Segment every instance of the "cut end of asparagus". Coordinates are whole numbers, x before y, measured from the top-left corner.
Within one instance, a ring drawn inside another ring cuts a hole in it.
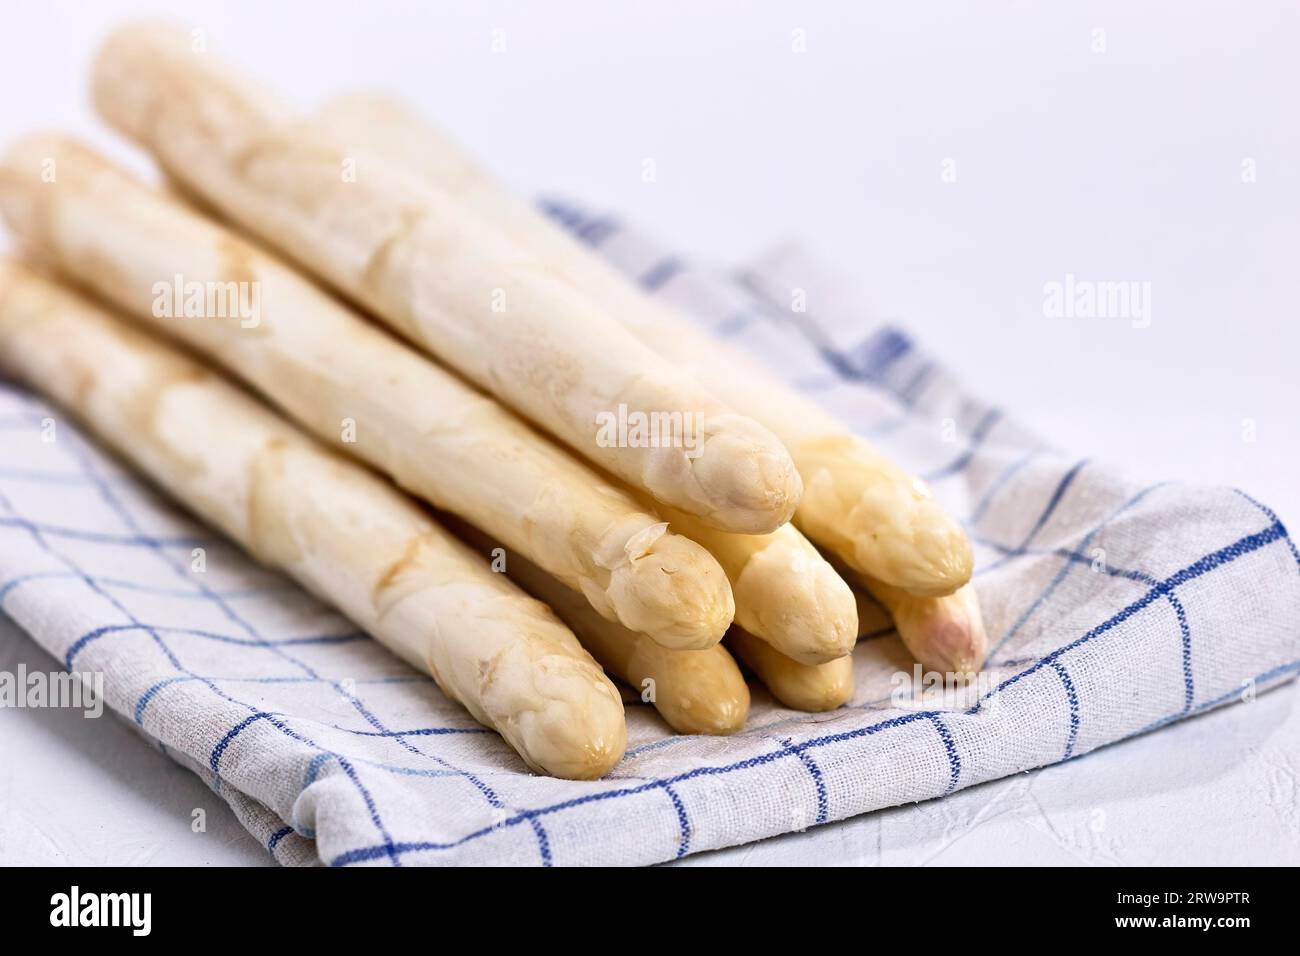
[[[809,665],[823,664],[851,653],[858,637],[857,601],[852,589],[831,565],[814,552],[810,555],[771,547],[754,555],[736,583],[738,623],[799,663]],[[762,594],[754,593],[752,582],[761,582]],[[773,567],[775,561],[784,566]]]
[[[60,208],[59,197],[66,196],[98,198],[104,196],[121,197],[146,188],[143,184],[76,139],[57,133],[33,133],[18,139],[0,155],[0,213],[13,235],[24,245],[26,253],[42,256],[60,272],[70,276],[76,272],[59,261],[68,255],[54,238]],[[83,252],[78,264],[83,270],[95,272],[95,279],[114,289],[122,286],[121,270],[110,266],[106,257]],[[82,284],[93,286],[99,285],[81,278]]]
[[[219,137],[232,129],[243,129],[251,116],[271,123],[286,116],[282,106],[244,79],[225,70],[207,54],[206,39],[201,31],[188,29],[176,21],[144,20],[128,23],[113,31],[101,46],[92,70],[92,99],[97,112],[115,128],[137,142],[146,143],[158,136],[167,135],[168,116],[190,111]],[[222,83],[207,90],[194,77],[219,71]]]
[[[126,24],[112,32],[102,45],[93,65],[92,98],[96,109],[113,125],[132,138],[140,141],[148,132],[145,126],[146,118],[156,113],[156,94],[148,83],[133,82],[133,77],[140,76],[139,65],[149,60],[157,60],[160,51],[176,54],[189,49],[190,38],[182,27],[174,22],[147,20]]]
[[[566,779],[593,779],[603,776],[620,760],[626,747],[626,729],[621,696],[591,659],[555,654],[538,657],[520,651],[516,645],[494,659],[480,676],[482,704],[495,726],[531,767],[541,772]]]
[[[707,436],[699,455],[692,462],[692,470],[704,503],[703,508],[696,510],[702,520],[723,530],[746,534],[768,534],[789,521],[800,501],[803,485],[793,459],[773,434],[750,419],[734,415],[722,415],[711,418],[706,429]]]
[[[707,550],[681,535],[664,533],[638,553],[628,555],[629,560],[612,571],[607,593],[620,623],[631,630],[645,634],[664,647],[680,650],[700,650],[718,644],[734,616],[735,607],[730,585],[722,568]]]

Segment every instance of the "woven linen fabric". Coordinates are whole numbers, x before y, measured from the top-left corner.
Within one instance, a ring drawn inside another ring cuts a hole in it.
[[[357,628],[176,509],[83,436],[66,416],[10,384],[0,391],[0,607],[71,671],[102,673],[108,705],[221,794],[253,835],[282,863],[353,865],[522,864],[648,864],[809,827],[1080,756],[1096,748],[1264,690],[1293,677],[1300,664],[1300,554],[1273,512],[1232,489],[1133,483],[1107,467],[1057,453],[963,389],[900,329],[857,323],[862,345],[841,350],[822,330],[855,322],[848,299],[796,250],[778,250],[733,273],[698,268],[605,218],[553,205],[549,211],[650,290],[762,358],[932,485],[937,495],[966,521],[977,549],[976,583],[991,640],[988,670],[975,684],[907,693],[918,673],[888,627],[863,637],[854,655],[858,690],[851,704],[826,714],[805,714],[781,708],[756,684],[748,727],[730,738],[673,735],[650,706],[627,692],[629,750],[611,775],[596,782],[569,782],[531,774],[505,743]]]

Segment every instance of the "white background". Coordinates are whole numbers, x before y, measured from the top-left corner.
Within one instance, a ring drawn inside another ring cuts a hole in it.
[[[778,239],[797,238],[853,279],[868,310],[909,327],[978,391],[1004,405],[1052,443],[1121,464],[1132,473],[1236,484],[1300,521],[1300,431],[1295,422],[1300,351],[1300,3],[897,3],[625,2],[397,3],[248,2],[167,3],[166,10],[204,30],[213,51],[241,63],[305,108],[353,89],[392,91],[412,100],[523,192],[550,191],[609,207],[699,256],[727,263]],[[1039,810],[1061,847],[1061,814],[1086,812],[1069,794],[1087,783],[1101,796],[1134,792],[1157,799],[1110,835],[1127,849],[1120,862],[1202,859],[1178,831],[1211,824],[1205,788],[1214,786],[1221,825],[1244,830],[1202,858],[1300,860],[1294,768],[1300,757],[1292,688],[1244,716],[1215,715],[1035,776],[1041,790],[1004,803],[1012,825],[1032,835]],[[192,847],[155,795],[158,757],[122,728],[69,726],[48,714],[1,719],[30,760],[0,759],[0,860],[245,859],[259,852],[236,833]],[[94,45],[113,22],[152,10],[132,3],[4,2],[0,6],[0,141],[50,126],[79,131],[122,156],[130,154],[93,120],[84,88]],[[948,810],[905,809],[764,846],[762,859],[925,860],[924,840],[951,840],[958,799],[983,808],[1012,781],[951,798]],[[1044,285],[1069,273],[1083,279],[1150,281],[1152,324],[1044,317]],[[127,785],[109,823],[96,809],[98,753],[139,761],[148,784]],[[1043,859],[1044,848],[982,825],[969,857]],[[215,805],[217,800],[179,770],[166,777],[179,806]],[[1228,769],[1181,776],[1172,768],[1217,745]],[[52,805],[48,788],[77,775],[80,796]],[[3,632],[9,662],[39,653]],[[923,835],[892,842],[882,835],[890,819]],[[1289,772],[1291,817],[1276,809]],[[1143,772],[1176,782],[1148,793]],[[657,182],[642,182],[643,160],[655,160]],[[871,854],[853,841],[874,826]],[[806,53],[793,52],[794,30],[804,30]],[[940,177],[947,159],[955,161],[956,183]],[[1253,160],[1256,182],[1243,182],[1243,161]],[[1106,858],[1071,850],[1060,861]]]

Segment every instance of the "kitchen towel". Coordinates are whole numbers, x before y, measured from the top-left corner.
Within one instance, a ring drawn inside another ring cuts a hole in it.
[[[0,386],[0,607],[71,671],[101,676],[108,705],[213,787],[275,859],[287,864],[379,865],[498,864],[648,864],[806,828],[879,808],[938,797],[977,783],[1084,755],[1095,748],[1255,694],[1293,677],[1300,666],[1300,556],[1276,514],[1241,491],[1166,483],[1137,485],[1110,468],[1049,449],[1004,413],[971,395],[902,330],[858,317],[850,296],[795,247],[782,247],[728,273],[697,266],[611,219],[553,202],[548,211],[651,292],[762,358],[932,485],[938,497],[965,520],[977,550],[976,584],[991,639],[987,671],[965,686],[925,680],[888,628],[865,636],[854,653],[858,690],[849,706],[815,716],[783,709],[756,685],[748,728],[729,738],[673,735],[649,706],[627,693],[629,746],[624,760],[600,782],[570,782],[532,775],[506,745],[357,628],[190,519],[92,444],[64,414],[12,385]],[[856,328],[860,344],[842,348],[825,330]]]

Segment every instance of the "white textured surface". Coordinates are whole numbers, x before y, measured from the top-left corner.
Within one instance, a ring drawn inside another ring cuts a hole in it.
[[[1300,688],[1289,685],[1246,705],[1198,717],[1155,734],[1114,745],[1067,764],[1021,774],[921,804],[885,810],[816,830],[685,859],[681,865],[779,865],[833,863],[852,865],[1116,865],[1135,866],[1242,865],[1300,865]]]
[[[0,709],[0,865],[274,865],[272,860],[234,816],[228,805],[194,774],[155,748],[126,722],[107,710],[95,720],[74,709]],[[0,670],[14,673],[21,664],[29,673],[61,671],[59,663],[0,613]],[[206,833],[192,832],[195,809],[205,811]]]
[[[410,96],[525,189],[551,189],[619,208],[657,232],[724,260],[789,233],[811,241],[821,256],[856,275],[871,304],[912,329],[975,388],[1019,412],[1039,434],[1147,474],[1237,484],[1273,505],[1290,524],[1300,520],[1300,452],[1294,417],[1300,326],[1292,260],[1299,243],[1300,81],[1293,50],[1300,8],[1278,3],[1243,13],[1230,3],[1010,7],[977,15],[957,4],[870,10],[846,2],[803,5],[662,3],[616,14],[600,3],[443,5],[317,3],[305,32],[300,5],[252,3],[171,3],[209,28],[213,41],[309,104],[346,89],[378,86]],[[1221,862],[1297,863],[1298,689],[1289,686],[1248,705],[1214,713],[1064,765],[975,788],[948,798],[689,861],[875,861],[1036,862]],[[213,793],[111,716],[88,726],[67,712],[0,712],[0,860],[7,862],[261,862],[267,859]],[[112,142],[91,120],[83,83],[96,38],[135,3],[18,5],[8,20],[0,63],[0,139],[58,124]],[[1041,284],[1068,271],[1095,278],[1152,280],[1156,307],[1150,330],[1042,318]],[[45,656],[6,622],[0,623],[0,668]],[[1060,354],[1097,373],[1095,388],[1058,390]],[[791,28],[808,29],[809,53],[796,60],[788,53]],[[639,182],[643,157],[657,158],[661,177],[653,189]],[[487,44],[493,27],[505,28],[510,53],[492,56]],[[208,834],[190,834],[189,812],[208,808]],[[1240,183],[1242,158],[1258,159],[1259,182]],[[957,158],[958,182],[941,184],[939,162]],[[1088,52],[1094,28],[1107,30],[1107,54]],[[1244,418],[1258,423],[1257,442],[1240,441]],[[1089,829],[1096,806],[1107,814],[1100,835]]]

